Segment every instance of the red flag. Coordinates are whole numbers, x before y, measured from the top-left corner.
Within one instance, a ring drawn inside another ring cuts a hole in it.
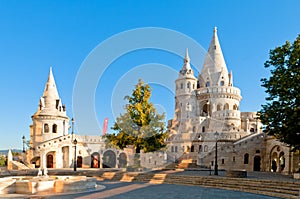
[[[107,130],[108,118],[105,118],[103,126],[103,135],[106,135]]]

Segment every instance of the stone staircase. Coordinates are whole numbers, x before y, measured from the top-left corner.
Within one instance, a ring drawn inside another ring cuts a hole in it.
[[[22,163],[17,161],[11,161],[13,171],[14,170],[24,170],[31,169],[29,167]]]
[[[135,173],[125,173],[105,172],[97,179],[102,180],[108,180],[128,182],[144,182],[156,184],[160,184],[164,183],[171,184],[192,185],[197,186],[239,191],[248,192],[258,194],[266,195],[274,197],[285,198],[298,199],[299,195],[300,185],[300,181],[276,181],[272,180],[250,179],[230,178],[226,177],[206,176],[195,176],[179,175],[159,173],[157,174]]]
[[[177,163],[172,163],[166,166],[165,169],[182,169],[195,168],[199,168],[201,167],[196,164],[196,160],[190,159],[183,159],[181,160]]]

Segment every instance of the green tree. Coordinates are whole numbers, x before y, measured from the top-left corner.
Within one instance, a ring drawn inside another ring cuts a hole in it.
[[[150,86],[146,84],[140,79],[138,83],[133,91],[131,96],[126,96],[125,99],[129,102],[126,106],[126,112],[118,117],[112,129],[118,132],[116,133],[106,135],[107,141],[112,145],[118,148],[123,149],[129,145],[133,145],[138,153],[142,150],[145,152],[152,152],[160,149],[166,146],[164,141],[167,136],[165,129],[164,114],[158,114],[155,109],[153,104],[149,102],[151,95],[151,90]]]
[[[259,112],[260,119],[264,125],[264,130],[267,134],[275,136],[279,140],[287,144],[295,149],[300,149],[300,34],[297,38],[292,45],[288,40],[285,44],[270,51],[269,60],[265,62],[265,67],[270,69],[271,74],[269,79],[265,78],[261,79],[262,83],[262,86],[266,88],[266,92],[268,95],[266,98],[267,102],[266,103]]]

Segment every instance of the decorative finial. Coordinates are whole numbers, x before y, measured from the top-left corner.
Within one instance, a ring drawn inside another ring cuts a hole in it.
[[[186,48],[185,56],[184,60],[185,64],[186,62],[190,62],[190,60],[188,52],[188,48]]]
[[[214,29],[214,33],[218,32],[217,31],[217,27],[215,25]]]

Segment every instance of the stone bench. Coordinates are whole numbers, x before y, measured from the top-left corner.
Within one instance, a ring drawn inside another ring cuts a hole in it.
[[[229,170],[227,171],[226,172],[226,177],[239,178],[247,178],[247,171],[241,170]]]

